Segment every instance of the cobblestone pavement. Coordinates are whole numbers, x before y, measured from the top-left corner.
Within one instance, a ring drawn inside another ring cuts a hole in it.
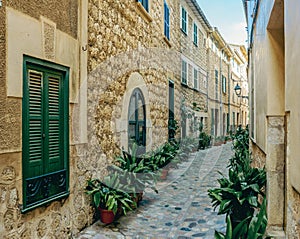
[[[99,221],[95,223],[81,232],[77,239],[133,238],[175,238],[179,239],[200,238],[207,239],[214,238],[214,230],[225,231],[225,223],[224,216],[218,215],[211,206],[210,199],[207,194],[207,190],[212,187],[218,186],[217,179],[220,178],[218,171],[225,172],[228,161],[232,154],[230,142],[221,146],[214,147],[191,154],[188,160],[180,164],[178,169],[172,169],[169,174],[167,180],[158,183],[158,194],[151,191],[146,191],[138,209],[127,214],[111,225],[104,225]]]

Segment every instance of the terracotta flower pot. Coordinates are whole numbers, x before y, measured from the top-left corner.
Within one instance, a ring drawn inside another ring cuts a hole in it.
[[[108,210],[100,208],[99,207],[100,213],[100,218],[101,222],[106,223],[104,224],[109,224],[113,222],[115,218],[115,216],[112,210]]]
[[[168,172],[170,170],[163,168],[165,169],[162,169],[160,178],[163,180],[165,180],[167,178]]]

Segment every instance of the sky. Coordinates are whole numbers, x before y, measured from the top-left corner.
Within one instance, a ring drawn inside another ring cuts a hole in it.
[[[246,20],[243,7],[242,0],[197,0],[198,3],[205,15],[209,22],[213,27],[217,27],[222,36],[228,44],[229,43],[247,45],[246,41],[247,37],[246,26]]]

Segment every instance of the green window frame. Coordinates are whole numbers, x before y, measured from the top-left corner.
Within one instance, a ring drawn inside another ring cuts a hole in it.
[[[69,195],[69,68],[64,66],[53,63],[28,56],[24,56],[23,61],[23,98],[22,105],[23,109],[22,118],[22,151],[23,203],[22,212],[25,212],[58,199],[65,197]]]
[[[181,7],[181,29],[187,36],[188,32],[188,15],[186,10],[184,9],[186,8]]]
[[[193,26],[193,42],[195,46],[198,46],[198,27],[196,23],[194,23]]]

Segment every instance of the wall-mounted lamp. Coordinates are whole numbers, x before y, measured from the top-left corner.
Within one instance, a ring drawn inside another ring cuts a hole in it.
[[[238,97],[249,99],[249,98],[250,97],[246,96],[241,95],[241,90],[242,90],[240,86],[238,84],[237,82],[237,84],[234,88],[235,92]]]

